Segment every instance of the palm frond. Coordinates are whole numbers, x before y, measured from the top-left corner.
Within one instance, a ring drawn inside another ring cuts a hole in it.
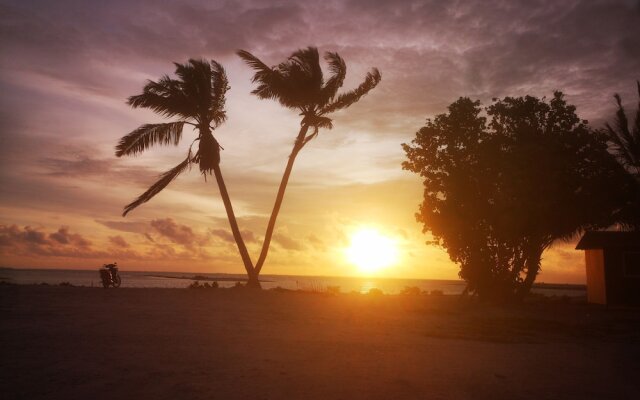
[[[209,109],[209,118],[218,125],[226,120],[226,113],[224,112],[224,108],[226,100],[226,93],[230,88],[228,79],[225,70],[222,65],[214,60],[211,60],[211,82],[212,98],[211,105]]]
[[[304,110],[308,110],[322,103],[322,90],[324,82],[323,75],[319,60],[319,54],[317,48],[313,47],[304,48],[296,51],[284,62],[278,65],[277,70],[282,77],[282,81],[272,85],[274,91],[278,96],[279,102],[286,107]]]
[[[149,80],[143,89],[143,93],[139,95],[130,96],[126,102],[134,108],[148,108],[159,114],[169,117],[178,115],[185,119],[196,116],[197,110],[194,109],[193,104],[185,95],[181,88],[181,82],[170,78],[168,76],[164,76],[157,82]]]
[[[628,148],[628,139],[624,133],[613,127],[608,123],[605,123],[606,131],[608,140],[612,143],[614,148],[618,151],[626,152]]]
[[[319,57],[317,49],[312,47],[296,51],[283,62],[274,67],[270,68],[256,57],[245,51],[238,51],[238,55],[252,68],[256,71],[252,79],[253,83],[258,83],[258,87],[251,92],[262,99],[273,99],[279,101],[281,105],[289,108],[305,110],[320,102],[323,83],[322,70],[319,63]]]
[[[159,144],[170,145],[168,144],[178,145],[181,139],[184,121],[155,124],[145,124],[125,136],[121,138],[116,148],[116,156],[120,157],[124,155],[135,155],[147,149],[155,144]]]
[[[328,62],[331,75],[331,77],[327,80],[322,89],[322,104],[326,104],[334,98],[339,88],[342,87],[347,71],[346,64],[342,58],[336,52],[326,52],[324,59]]]
[[[213,124],[212,128],[216,128],[228,119],[225,111],[223,110],[212,110],[214,109],[210,110],[209,118],[213,123]]]
[[[332,102],[323,107],[320,111],[320,114],[327,114],[348,107],[359,100],[363,96],[378,85],[381,79],[381,75],[377,68],[373,68],[371,72],[367,73],[365,80],[355,89],[349,92],[340,95]]]
[[[605,125],[607,135],[611,145],[611,149],[613,153],[622,165],[626,168],[630,167],[637,170],[640,166],[640,131],[637,126],[640,118],[640,103],[638,108],[634,129],[629,129],[629,123],[622,102],[621,97],[616,93],[614,97],[618,106],[618,108],[613,126],[607,122]],[[640,97],[640,82],[639,85],[639,95]]]
[[[322,128],[331,129],[333,128],[332,121],[329,117],[313,115],[309,115],[302,118],[301,124],[311,126],[317,128]]]
[[[290,73],[297,72],[301,73],[307,79],[309,84],[319,91],[323,84],[323,75],[319,60],[320,60],[318,49],[310,46],[304,49],[300,49],[296,51],[288,58],[287,62],[281,64],[282,67]]]
[[[194,111],[194,118],[201,119],[209,108],[211,103],[211,71],[209,63],[204,60],[190,59],[184,64],[174,63],[176,68],[175,73],[180,79],[178,80],[180,92],[183,96],[185,102],[189,105],[189,109]]]
[[[261,82],[260,76],[271,74],[272,69],[265,64],[258,58],[247,51],[243,50],[238,50],[236,53],[240,58],[244,60],[247,65],[256,71],[256,73],[252,79],[252,82]]]
[[[614,97],[618,106],[618,109],[616,113],[616,119],[615,124],[618,132],[620,132],[627,140],[630,136],[628,121],[622,102],[620,95],[616,93]]]
[[[162,174],[159,180],[152,185],[149,189],[139,196],[136,200],[124,207],[123,216],[125,216],[131,211],[142,204],[148,201],[160,192],[173,180],[188,167],[191,161],[192,161],[190,153],[185,160],[170,170]]]
[[[250,67],[255,70],[255,72],[252,78],[252,82],[258,83],[258,87],[251,92],[261,99],[279,99],[278,88],[283,84],[283,79],[279,71],[269,67],[259,59],[250,53],[244,50],[238,50],[236,54]]]

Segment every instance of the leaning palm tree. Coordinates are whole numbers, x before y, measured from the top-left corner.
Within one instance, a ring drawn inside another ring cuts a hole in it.
[[[618,108],[613,126],[608,123],[606,125],[606,131],[610,145],[610,149],[612,153],[623,167],[640,183],[640,101],[639,99],[638,108],[636,112],[635,121],[631,128],[622,103],[621,97],[617,94],[613,95],[616,100]],[[638,95],[640,99],[640,80],[637,84]]]
[[[213,172],[221,194],[230,225],[250,282],[255,285],[257,281],[252,263],[238,226],[220,167],[220,146],[211,132],[226,120],[225,106],[225,95],[229,87],[224,68],[215,61],[196,60],[191,59],[185,64],[175,63],[177,80],[165,75],[157,81],[148,81],[141,94],[129,97],[128,104],[134,108],[148,108],[165,117],[177,117],[177,121],[165,123],[143,125],[122,138],[116,147],[116,156],[135,156],[154,145],[177,145],[181,141],[184,124],[195,127],[197,136],[191,145],[184,160],[172,169],[160,175],[160,179],[134,201],[124,207],[123,216],[152,198],[160,192],[173,180],[193,164],[198,164],[200,171],[205,178]],[[197,151],[192,147],[197,141]]]
[[[267,228],[261,252],[255,267],[256,275],[260,273],[267,256],[276,221],[284,196],[287,184],[297,155],[306,144],[317,136],[320,128],[332,129],[332,120],[327,116],[333,112],[349,107],[375,87],[381,81],[381,75],[375,67],[366,75],[365,79],[356,89],[337,95],[338,89],[342,87],[346,74],[346,63],[337,53],[327,52],[324,57],[329,65],[330,76],[325,82],[319,60],[318,50],[312,46],[294,52],[287,60],[271,68],[249,52],[241,50],[236,53],[255,71],[252,81],[259,86],[251,92],[261,99],[274,99],[285,107],[299,111],[302,117],[300,130],[296,138],[284,172],[270,219]]]

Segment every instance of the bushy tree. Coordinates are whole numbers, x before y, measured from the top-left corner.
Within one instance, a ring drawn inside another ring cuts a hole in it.
[[[620,166],[606,152],[606,139],[602,134],[589,129],[586,123],[577,117],[574,106],[567,104],[559,91],[549,101],[529,96],[496,100],[490,106],[483,109],[478,101],[461,98],[449,106],[448,112],[429,119],[410,144],[402,144],[408,158],[402,168],[420,174],[424,183],[424,198],[416,217],[423,225],[423,232],[432,234],[436,242],[444,247],[453,261],[460,264],[460,277],[468,281],[468,290],[486,299],[502,300],[512,298],[521,298],[528,293],[539,272],[542,253],[557,240],[570,238],[584,229],[606,226],[610,223],[612,210],[624,197],[619,184],[623,179]]]

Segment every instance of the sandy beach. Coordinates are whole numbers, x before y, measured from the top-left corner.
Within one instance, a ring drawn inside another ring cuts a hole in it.
[[[133,398],[174,399],[632,399],[640,390],[640,313],[633,310],[612,310],[580,304],[549,302],[506,308],[464,303],[451,296],[409,296],[335,295],[293,292],[197,289],[129,289],[107,290],[95,288],[1,285],[0,290],[0,347],[2,368],[0,390],[4,399],[122,399]]]

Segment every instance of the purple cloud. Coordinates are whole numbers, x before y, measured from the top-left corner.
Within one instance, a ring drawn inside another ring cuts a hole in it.
[[[118,235],[116,236],[110,236],[109,239],[111,243],[118,247],[125,248],[129,248],[130,246],[122,236]]]

